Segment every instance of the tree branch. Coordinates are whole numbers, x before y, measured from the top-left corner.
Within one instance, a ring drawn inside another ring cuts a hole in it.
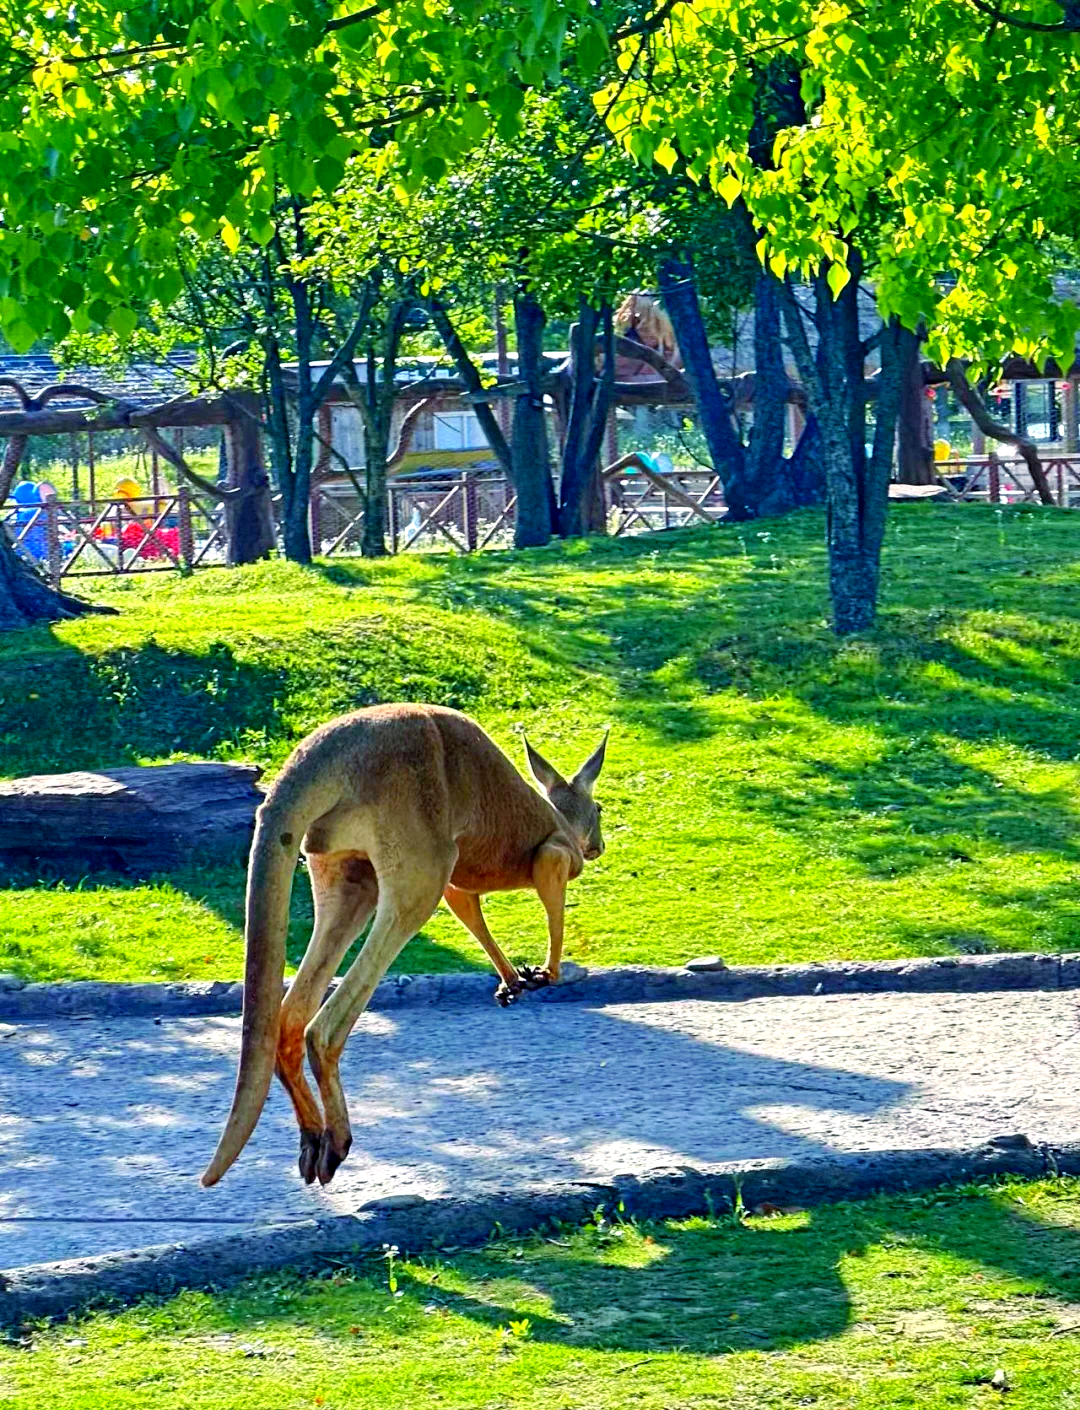
[[[971,0],[972,4],[981,12],[992,18],[997,22],[1028,31],[1042,33],[1063,33],[1080,31],[1080,12],[1074,4],[1068,3],[1062,5],[1065,16],[1064,22],[1052,24],[1032,21],[1003,12],[986,0]]]
[[[1024,459],[1042,504],[1053,504],[1054,500],[1034,442],[1014,432],[1003,424],[995,421],[978,393],[968,380],[962,362],[956,358],[950,358],[944,369],[953,390],[962,404],[984,435],[1002,443],[1015,445]]]
[[[161,435],[157,427],[145,425],[141,428],[148,444],[175,468],[179,474],[204,493],[220,503],[241,493],[239,489],[226,489],[207,480],[190,467],[181,453]]]
[[[492,450],[507,473],[511,474],[512,462],[511,449],[489,403],[473,399],[485,393],[479,372],[453,325],[445,305],[437,298],[428,299],[429,311],[446,348],[456,366],[478,420]]]

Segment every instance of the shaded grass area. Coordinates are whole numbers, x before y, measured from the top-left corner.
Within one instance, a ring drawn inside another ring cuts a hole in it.
[[[964,1189],[738,1219],[734,1214],[647,1226],[598,1218],[586,1227],[418,1259],[330,1260],[321,1276],[278,1275],[254,1279],[222,1294],[194,1293],[49,1329],[28,1329],[20,1344],[0,1350],[0,1395],[8,1405],[38,1404],[43,1384],[57,1410],[110,1405],[307,1407],[575,1407],[819,1406],[823,1410],[921,1406],[931,1410],[999,1404],[1042,1410],[1076,1405],[1080,1373],[1080,1185],[1073,1179]]]
[[[572,889],[567,952],[581,963],[676,963],[717,950],[731,963],[1074,947],[1080,910],[1077,787],[1080,776],[1080,522],[1056,509],[903,505],[889,520],[881,624],[866,636],[840,643],[828,631],[821,519],[813,512],[755,525],[570,543],[536,551],[333,563],[304,572],[284,563],[100,588],[123,613],[0,638],[0,749],[6,774],[182,757],[253,758],[272,771],[303,733],[335,713],[383,699],[423,699],[468,710],[520,761],[522,728],[556,763],[573,768],[612,722],[608,767],[600,787],[609,850]],[[0,891],[0,967],[36,977],[236,976],[240,961],[240,876],[218,870],[174,877],[170,890],[88,881],[78,893],[13,886]],[[534,897],[505,896],[488,903],[492,927],[514,957],[535,962],[542,948],[542,918]],[[404,967],[431,969],[479,962],[478,950],[443,911],[401,958]],[[299,881],[290,954],[299,954],[310,899]],[[97,954],[84,954],[87,926],[97,927]],[[147,926],[144,913],[152,902],[162,923]]]

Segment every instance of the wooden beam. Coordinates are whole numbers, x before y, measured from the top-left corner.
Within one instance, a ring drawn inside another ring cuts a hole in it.
[[[19,435],[41,435],[151,427],[192,427],[226,424],[242,413],[242,397],[227,396],[211,398],[195,398],[169,402],[158,407],[140,408],[119,401],[88,408],[46,408],[39,411],[0,411],[0,437]]]

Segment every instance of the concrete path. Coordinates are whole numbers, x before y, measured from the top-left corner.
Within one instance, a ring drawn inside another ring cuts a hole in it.
[[[302,1186],[295,1169],[295,1130],[287,1100],[276,1086],[254,1139],[221,1186],[203,1192],[196,1181],[215,1143],[231,1095],[239,1025],[236,1019],[112,1020],[0,1025],[0,1268],[80,1256],[324,1213],[350,1212],[385,1195],[479,1191],[733,1160],[877,1149],[973,1145],[992,1136],[1021,1132],[1038,1142],[1076,1139],[1080,1133],[1080,993],[1023,992],[964,995],[904,994],[761,999],[742,1003],[690,1001],[588,1007],[582,1004],[416,1009],[364,1018],[347,1046],[343,1072],[353,1112],[354,1150],[327,1192]]]

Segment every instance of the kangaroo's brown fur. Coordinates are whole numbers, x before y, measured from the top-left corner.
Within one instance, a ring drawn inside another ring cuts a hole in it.
[[[568,782],[526,742],[529,766],[543,793],[533,790],[483,730],[465,715],[441,707],[401,704],[374,707],[334,720],[297,747],[258,812],[248,874],[244,1006],[240,1064],[231,1112],[202,1184],[214,1185],[235,1161],[258,1121],[275,1069],[293,1102],[300,1130],[300,1171],[306,1181],[328,1182],[348,1152],[352,1132],[337,1069],[345,1041],[392,961],[444,899],[484,948],[501,978],[495,998],[507,1004],[526,988],[557,982],[560,970],[566,884],[603,851],[598,807],[590,795],[603,763],[606,739]],[[548,915],[549,944],[544,969],[515,970],[487,929],[479,898],[488,891],[535,888]],[[280,1001],[292,878],[302,850],[308,862],[315,904],[315,923],[311,941],[284,1002]],[[321,1002],[342,958],[372,916],[374,920],[361,952],[331,997]],[[302,1070],[305,1053],[320,1092],[316,1098]]]

